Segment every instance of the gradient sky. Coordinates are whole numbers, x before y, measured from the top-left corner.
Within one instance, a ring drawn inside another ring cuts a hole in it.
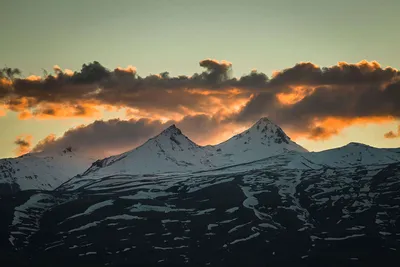
[[[233,62],[233,75],[239,77],[254,68],[269,75],[274,71],[290,67],[300,61],[309,61],[321,66],[331,66],[340,61],[355,63],[364,59],[377,61],[384,67],[400,68],[400,36],[398,32],[398,12],[400,8],[400,0],[371,1],[367,0],[336,1],[298,0],[197,1],[151,0],[136,1],[80,0],[59,1],[49,0],[26,1],[18,0],[8,1],[0,0],[1,45],[0,54],[0,66],[19,67],[26,76],[33,74],[42,75],[42,69],[51,70],[55,63],[65,69],[80,70],[81,64],[96,61],[112,69],[118,66],[136,65],[139,75],[146,75],[169,71],[172,76],[183,74],[188,75],[201,71],[198,62],[206,57]],[[94,119],[18,120],[16,113],[8,112],[6,116],[0,117],[1,132],[0,137],[0,157],[14,156],[14,141],[17,135],[31,134],[36,142],[52,132],[59,136],[71,127],[90,123]],[[358,141],[377,146],[400,147],[400,139],[384,139],[383,134],[391,130],[396,131],[399,120],[382,124],[358,126],[351,126],[329,140],[317,141],[302,139],[296,140],[310,150],[319,150],[346,144],[350,141]],[[121,116],[118,112],[104,114],[105,119]]]

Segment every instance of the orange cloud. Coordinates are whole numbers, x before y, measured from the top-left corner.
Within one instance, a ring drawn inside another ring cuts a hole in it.
[[[29,97],[23,97],[19,98],[12,98],[7,101],[5,105],[6,108],[12,111],[19,112],[25,111],[27,110],[36,104],[36,99]]]
[[[0,106],[0,117],[5,116],[7,114],[7,110],[3,107]]]
[[[12,81],[6,78],[0,78],[0,85],[5,86],[10,86],[12,85]]]
[[[277,93],[276,96],[280,103],[284,105],[292,105],[300,101],[305,97],[313,93],[315,88],[313,87],[300,86],[296,86],[292,88],[290,92],[286,93]]]
[[[293,135],[293,139],[304,136],[308,139],[315,140],[326,140],[339,133],[346,128],[355,125],[378,124],[389,122],[394,120],[396,118],[389,116],[384,116],[380,117],[376,116],[369,117],[351,118],[329,117],[321,120],[315,119],[313,123],[309,126],[308,131],[295,133]]]
[[[29,111],[23,111],[18,114],[18,117],[20,120],[24,120],[29,119],[33,117],[32,113]]]
[[[339,68],[343,70],[352,66],[353,65],[358,67],[363,71],[369,71],[371,72],[377,70],[382,69],[381,65],[377,61],[373,61],[361,60],[360,62],[353,64],[342,61],[338,62],[337,65]],[[385,69],[391,70],[398,71],[398,70],[392,67],[386,67]]]
[[[75,73],[73,71],[69,69],[65,69],[64,71],[64,75],[65,74],[69,76],[71,76]]]
[[[31,75],[27,77],[26,76],[26,80],[31,81],[41,81],[42,79],[42,77],[35,75]]]
[[[132,66],[133,65],[129,65],[125,68],[119,67],[118,66],[115,70],[123,72],[131,73],[133,74],[137,72],[137,71],[136,67]]]
[[[397,133],[396,133],[392,131],[390,131],[384,134],[384,137],[388,139],[399,138],[400,138],[400,124],[398,127]]]
[[[20,110],[18,118],[22,120],[33,118],[38,119],[62,119],[76,117],[84,117],[95,118],[101,115],[99,110],[100,106],[88,104],[65,105],[61,104],[41,104],[37,106],[32,110]]]
[[[19,135],[21,136],[17,136],[16,140],[13,142],[18,146],[14,151],[18,157],[19,156],[30,152],[32,144],[32,139],[34,138],[30,135]]]
[[[68,76],[71,76],[75,73],[71,70],[69,69],[65,69],[63,70],[59,65],[55,65],[54,64],[53,69],[56,73],[62,73]]]

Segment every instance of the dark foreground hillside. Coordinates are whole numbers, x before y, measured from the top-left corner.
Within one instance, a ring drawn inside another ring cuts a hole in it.
[[[328,168],[317,170],[289,170],[278,165],[266,168],[250,165],[246,167],[230,168],[209,172],[175,175],[145,176],[128,176],[118,175],[96,180],[67,184],[52,192],[27,191],[0,199],[1,215],[1,266],[132,266],[149,265],[172,266],[188,265],[193,266],[398,266],[400,259],[400,164],[345,168]]]

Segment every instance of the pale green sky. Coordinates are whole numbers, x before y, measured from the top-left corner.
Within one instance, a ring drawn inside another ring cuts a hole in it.
[[[400,36],[398,32],[398,13],[400,9],[400,1],[396,0],[335,0],[242,0],[217,1],[163,0],[119,0],[115,1],[101,0],[73,0],[65,1],[43,0],[0,0],[0,44],[0,66],[20,67],[25,75],[42,73],[42,68],[50,70],[54,64],[73,70],[79,69],[82,64],[96,60],[108,67],[135,65],[141,75],[169,71],[171,75],[190,74],[201,71],[198,62],[205,58],[225,59],[233,63],[233,74],[238,77],[254,68],[269,75],[273,71],[292,66],[299,61],[310,61],[321,66],[329,66],[341,61],[355,63],[363,59],[376,60],[384,66],[400,67]],[[73,119],[54,121],[17,120],[15,114],[9,112],[6,117],[0,117],[0,125],[3,130],[0,134],[0,157],[12,156],[13,142],[18,134],[32,133],[36,141],[50,133],[63,133],[68,127],[89,121]],[[382,135],[387,129],[396,130],[396,123],[370,128],[371,136],[363,141],[384,146],[399,146],[399,139],[383,140]],[[355,136],[362,142],[359,132],[349,132],[336,142],[325,141],[324,145],[306,141],[307,147],[317,149],[344,143]],[[362,136],[369,135],[364,130]],[[374,136],[381,138],[375,141]]]

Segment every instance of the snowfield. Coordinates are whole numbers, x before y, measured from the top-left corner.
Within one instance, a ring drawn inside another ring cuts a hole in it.
[[[60,152],[48,153],[37,153],[27,154],[16,158],[0,159],[0,196],[4,192],[15,192],[21,190],[29,190],[33,189],[50,190],[55,188],[77,174],[84,172],[91,164],[94,160],[90,156],[74,151],[68,148]]]

